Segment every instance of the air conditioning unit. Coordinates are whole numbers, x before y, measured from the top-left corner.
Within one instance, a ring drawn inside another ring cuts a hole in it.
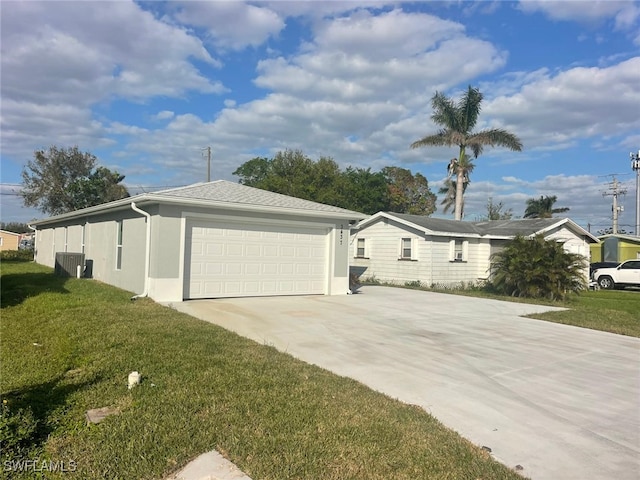
[[[463,253],[461,252],[456,252],[455,256],[455,260],[458,261],[462,261],[463,259]]]
[[[80,276],[82,276],[84,270],[85,256],[83,253],[60,252],[56,252],[54,272],[56,276],[69,277],[76,277],[78,274],[78,268],[79,266]]]

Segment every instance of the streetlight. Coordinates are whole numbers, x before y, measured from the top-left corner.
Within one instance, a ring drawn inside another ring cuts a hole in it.
[[[635,233],[636,236],[640,236],[640,150],[636,153],[630,153],[631,163],[631,167],[636,173],[636,210]]]

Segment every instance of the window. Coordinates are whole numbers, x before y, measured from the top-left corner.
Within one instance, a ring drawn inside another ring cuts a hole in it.
[[[365,258],[365,239],[363,238],[358,238],[357,240],[357,244],[356,257],[361,258]]]
[[[122,264],[122,249],[123,227],[123,221],[119,219],[116,223],[117,232],[116,235],[117,240],[116,243],[116,269],[120,271]]]
[[[0,246],[4,245],[3,244],[3,237],[0,237]]]
[[[86,224],[83,224],[81,228],[81,253],[85,253],[85,246]]]
[[[454,262],[466,262],[468,259],[468,248],[469,242],[458,239],[454,239],[449,241],[449,261]]]
[[[412,259],[412,242],[411,238],[402,238],[401,241],[401,259]]]

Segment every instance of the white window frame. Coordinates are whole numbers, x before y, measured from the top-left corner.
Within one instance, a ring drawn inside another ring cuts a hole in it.
[[[85,243],[86,227],[86,223],[81,226],[81,253],[85,254]]]
[[[66,225],[64,228],[64,252],[68,252],[68,228]]]
[[[115,268],[117,270],[122,270],[122,255],[123,245],[122,247],[123,239],[123,220],[121,219],[116,221],[116,237]]]
[[[356,238],[356,246],[355,244],[356,253],[355,257],[358,258],[367,258],[367,242],[365,238]]]
[[[4,238],[0,236],[0,246],[4,246],[3,245]]]
[[[460,239],[451,239],[449,242],[449,262],[467,262],[468,260],[469,241]]]
[[[400,239],[400,260],[412,260],[414,256],[413,255],[413,239],[409,237],[404,237]],[[408,249],[408,256],[406,253]]]

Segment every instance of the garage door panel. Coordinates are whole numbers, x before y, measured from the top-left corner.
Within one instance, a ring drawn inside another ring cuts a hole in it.
[[[325,291],[327,271],[327,233],[326,229],[299,228],[253,224],[245,226],[240,224],[189,221],[187,229],[187,267],[185,271],[185,298],[193,298],[305,294],[321,294]]]
[[[203,250],[205,251],[207,256],[222,256],[224,252],[223,250],[223,246],[219,244],[216,244],[207,242],[206,244],[206,248]],[[203,251],[201,248],[199,255]]]

